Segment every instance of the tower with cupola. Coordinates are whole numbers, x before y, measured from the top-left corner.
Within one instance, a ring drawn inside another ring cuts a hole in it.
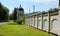
[[[19,19],[24,16],[24,10],[21,5],[20,6],[17,11],[17,19]]]

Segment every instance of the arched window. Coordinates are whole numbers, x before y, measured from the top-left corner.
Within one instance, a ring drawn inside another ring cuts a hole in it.
[[[46,18],[44,21],[43,27],[44,29],[48,29],[48,22]]]
[[[58,29],[58,21],[55,19],[52,20],[51,29],[57,30],[55,29]]]

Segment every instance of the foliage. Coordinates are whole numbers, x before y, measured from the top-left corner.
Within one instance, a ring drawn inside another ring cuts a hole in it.
[[[24,23],[25,19],[25,17],[21,17],[18,21],[17,19],[17,23],[21,24]]]
[[[0,2],[0,20],[8,20],[9,11],[8,8],[4,7]]]
[[[59,11],[58,8],[54,8],[53,10],[51,7],[51,10],[50,8],[48,12],[58,12]]]
[[[22,21],[20,20],[17,21],[18,24],[22,24]]]
[[[58,8],[54,8],[54,11],[57,12],[59,11]]]
[[[21,17],[21,18],[17,20],[17,23],[22,24],[24,24],[25,20],[25,16]]]
[[[12,15],[12,19],[14,20],[17,20],[17,9],[15,7]]]
[[[13,20],[13,14],[9,14],[9,20]]]
[[[24,16],[19,19],[22,21],[24,21],[25,20],[25,16]]]

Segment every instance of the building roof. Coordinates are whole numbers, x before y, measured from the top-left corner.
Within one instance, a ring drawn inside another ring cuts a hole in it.
[[[21,6],[20,4],[19,11],[24,11],[24,10]]]

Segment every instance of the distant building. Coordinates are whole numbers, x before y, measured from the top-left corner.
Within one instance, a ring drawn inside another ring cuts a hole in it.
[[[19,8],[17,8],[17,19],[19,19],[24,16],[24,10],[21,6],[21,4]]]

